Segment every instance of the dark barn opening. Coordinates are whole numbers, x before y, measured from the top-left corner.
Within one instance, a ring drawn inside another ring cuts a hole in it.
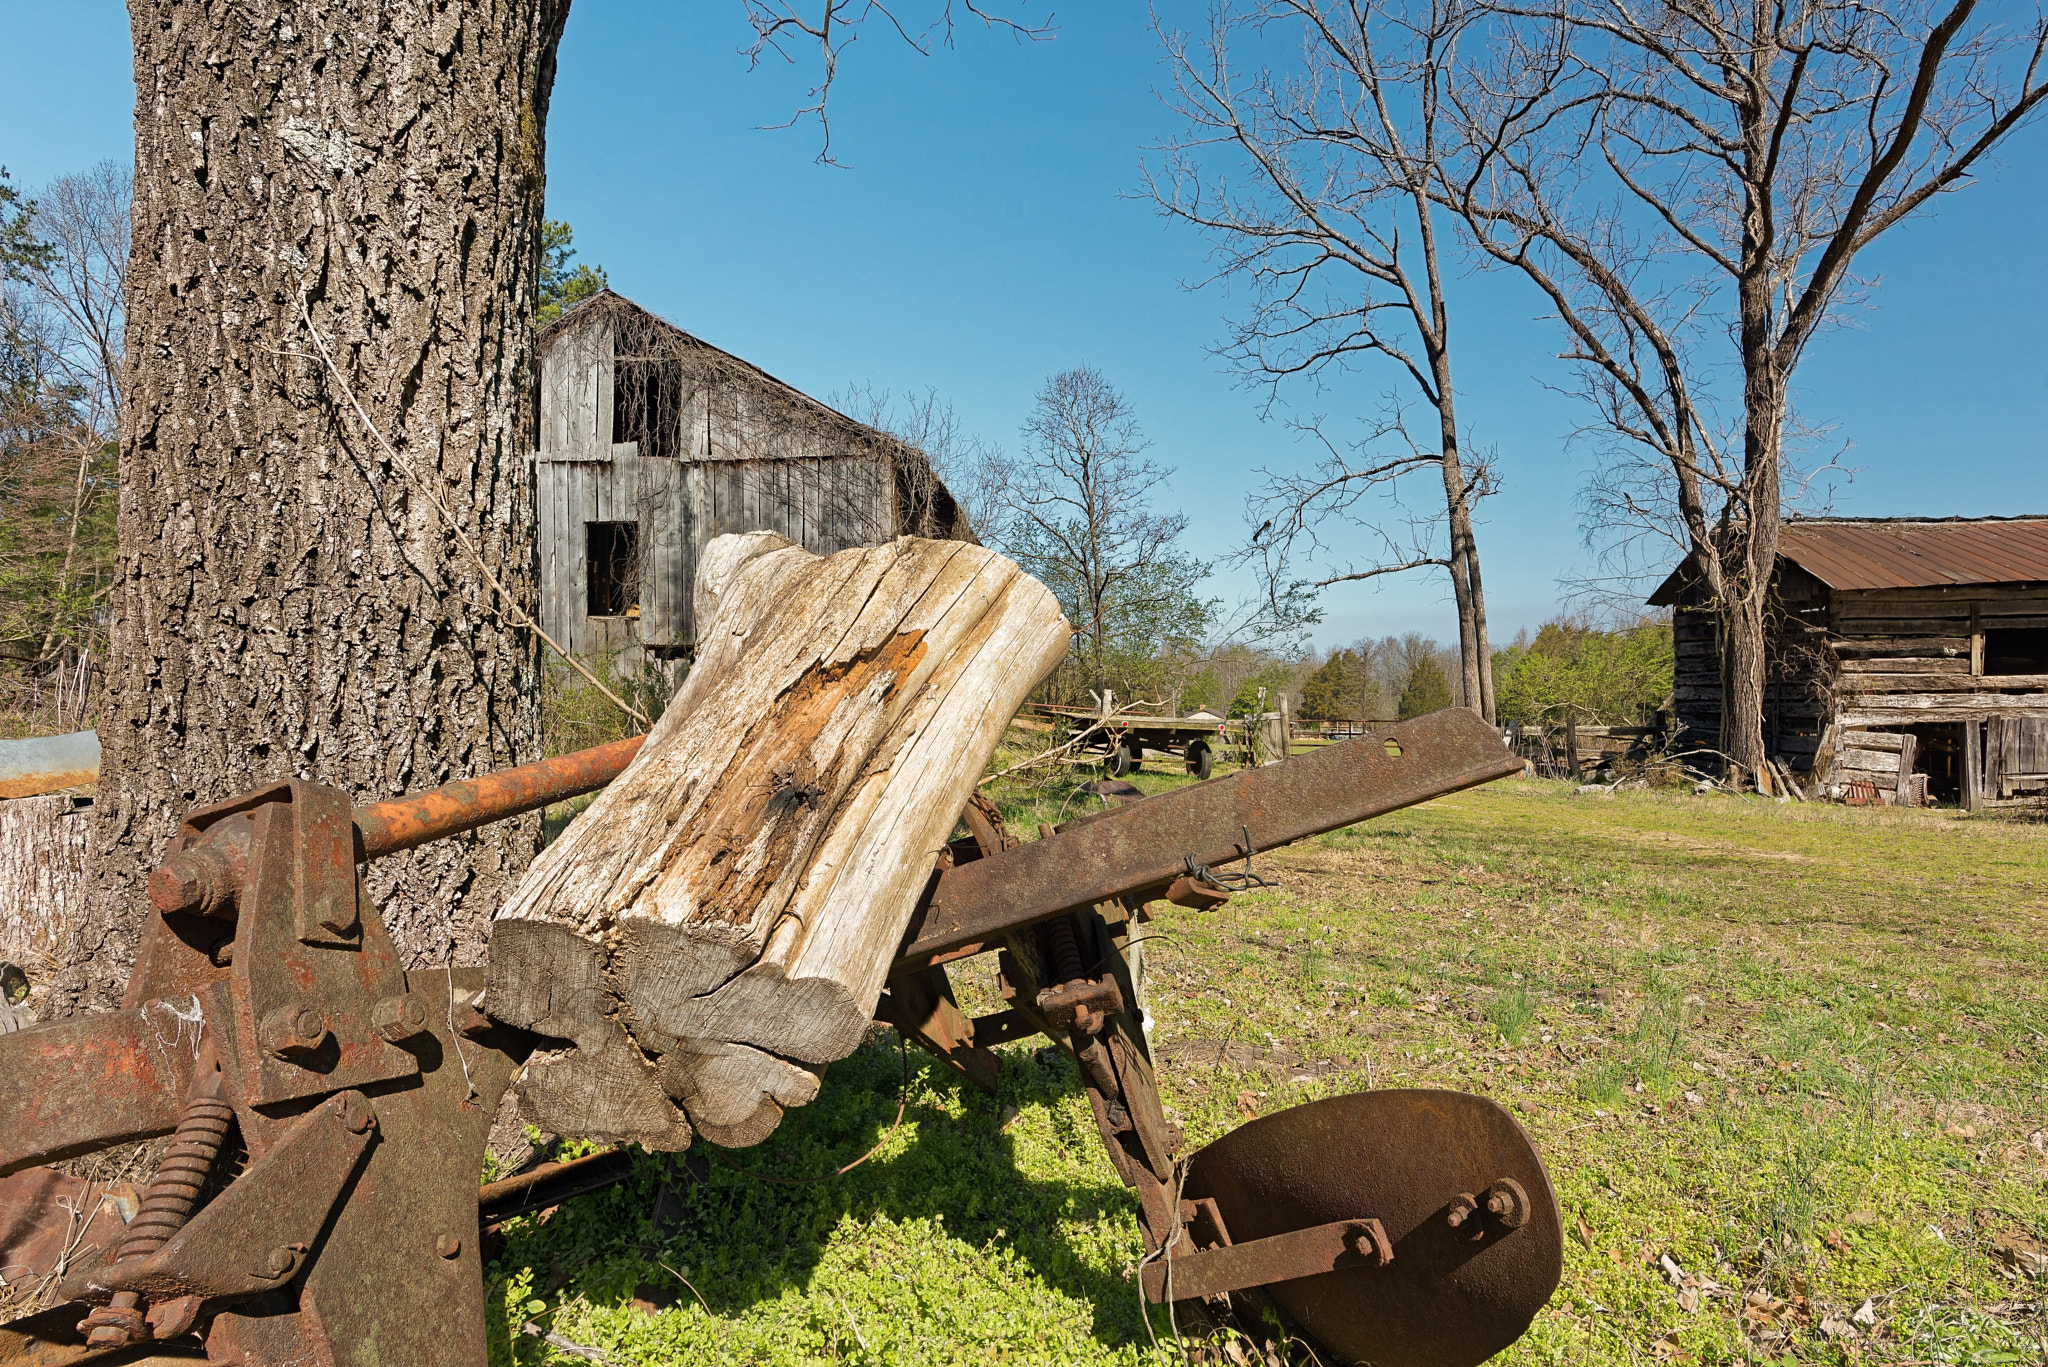
[[[637,616],[639,607],[638,524],[631,522],[590,522],[585,524],[587,540],[587,615],[591,617]]]
[[[621,358],[615,362],[613,393],[613,443],[638,442],[641,457],[672,459],[680,456],[681,403],[683,380],[681,363],[673,360],[636,360]]]
[[[2048,674],[2048,629],[2032,628],[2027,629],[1993,628],[1984,631],[1984,674],[1989,675],[2027,675]]]

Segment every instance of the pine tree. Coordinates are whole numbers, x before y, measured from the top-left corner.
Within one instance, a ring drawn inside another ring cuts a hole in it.
[[[1406,720],[1453,706],[1454,702],[1448,681],[1441,667],[1433,656],[1424,656],[1416,660],[1398,703],[1399,719]]]

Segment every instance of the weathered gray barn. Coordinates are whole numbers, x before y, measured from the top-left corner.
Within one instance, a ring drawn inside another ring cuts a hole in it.
[[[569,653],[586,656],[606,651],[674,660],[689,651],[696,634],[690,595],[700,551],[711,538],[729,532],[771,530],[820,555],[905,535],[974,540],[968,521],[921,452],[838,412],[607,290],[564,314],[541,333],[537,485],[542,625]]]
[[[2048,791],[2048,517],[1972,519],[1792,519],[1782,526],[1774,581],[1765,700],[1767,746],[1792,769],[1838,797],[1855,784],[1887,801],[1933,797],[1974,808]],[[1685,742],[1718,743],[1722,686],[1717,628],[1703,590],[1680,566],[1650,598],[1651,605],[1673,607],[1676,660],[1674,704]]]

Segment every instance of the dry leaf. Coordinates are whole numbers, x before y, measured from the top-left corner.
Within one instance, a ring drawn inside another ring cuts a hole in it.
[[[1857,1337],[1857,1331],[1846,1319],[1838,1315],[1831,1315],[1822,1320],[1819,1327],[1822,1333],[1832,1338],[1851,1339]]]
[[[1953,1125],[1947,1127],[1945,1133],[1950,1136],[1974,1140],[1977,1136],[1977,1131],[1973,1126]]]
[[[1245,1113],[1248,1120],[1257,1118],[1253,1095],[1247,1091],[1241,1091],[1238,1097],[1238,1103]]]
[[[1874,1326],[1876,1322],[1876,1316],[1873,1299],[1867,1298],[1860,1307],[1850,1317],[1854,1323],[1867,1327]]]
[[[1659,1256],[1656,1264],[1664,1273],[1667,1279],[1674,1287],[1683,1288],[1686,1284],[1686,1276],[1681,1266],[1667,1253]]]
[[[1831,1230],[1824,1237],[1823,1242],[1830,1248],[1839,1253],[1845,1254],[1851,1251],[1850,1246],[1842,1233],[1838,1230]]]
[[[1681,1309],[1688,1312],[1693,1312],[1697,1310],[1700,1302],[1700,1296],[1698,1292],[1693,1290],[1685,1290],[1680,1293],[1677,1299]]]
[[[1682,1355],[1676,1334],[1667,1334],[1652,1343],[1652,1352],[1655,1357],[1666,1360],[1678,1358]]]
[[[1590,1251],[1592,1247],[1591,1228],[1581,1212],[1576,1218],[1576,1224],[1574,1232],[1583,1247]]]

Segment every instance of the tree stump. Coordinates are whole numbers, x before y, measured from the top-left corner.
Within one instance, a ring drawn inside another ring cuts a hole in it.
[[[530,1064],[520,1084],[529,1119],[556,1132],[635,1139],[650,1147],[681,1148],[694,1130],[724,1146],[755,1144],[818,1090],[818,1066],[846,1055],[861,1041],[910,915],[987,759],[1024,696],[1063,656],[1071,633],[1052,594],[1000,555],[967,543],[909,538],[819,558],[768,532],[714,539],[697,577],[698,656],[636,760],[537,860],[494,924],[485,1008],[492,1017],[570,1042]]]

